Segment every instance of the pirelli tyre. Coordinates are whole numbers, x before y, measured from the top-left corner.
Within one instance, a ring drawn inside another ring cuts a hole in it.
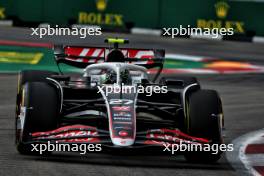
[[[21,96],[22,88],[23,85],[28,82],[47,82],[47,80],[46,78],[52,75],[56,75],[59,73],[51,71],[33,70],[22,70],[18,75],[17,91],[16,104],[16,114],[19,114],[19,108],[20,110],[19,104]]]
[[[59,73],[51,71],[34,70],[24,70],[20,72],[18,76],[18,94],[21,90],[22,85],[26,83],[27,82],[45,82],[47,77],[51,76],[52,75],[56,75]]]
[[[21,97],[22,99],[22,88],[25,83],[30,82],[47,82],[47,80],[46,78],[52,75],[56,75],[59,73],[51,71],[33,70],[24,70],[20,72],[19,71],[18,78],[17,89],[16,104],[16,108],[15,115],[16,113],[15,121],[17,121],[18,117],[18,116],[21,112],[20,113],[21,108],[20,107],[20,103],[22,102]],[[17,123],[15,123],[15,127],[17,130]],[[16,139],[17,141],[17,138]]]
[[[222,134],[222,127],[223,117],[222,104],[217,92],[213,90],[199,90],[191,93],[187,102],[187,118],[186,127],[189,134],[193,136],[198,137],[205,138],[211,141],[211,145],[219,145],[223,143]],[[220,159],[222,152],[220,151],[216,154],[211,150],[210,152],[204,151],[192,151],[186,152],[185,157],[189,162],[199,162],[212,163],[217,161]]]
[[[59,100],[58,91],[56,87],[45,82],[28,82],[23,85],[21,89],[22,93],[20,101],[20,114],[17,114],[16,123],[16,142],[17,150],[22,154],[36,154],[31,152],[31,145],[27,144],[30,139],[30,133],[40,131],[46,131],[56,129],[58,124],[58,120],[60,105]]]
[[[182,75],[184,76],[166,77],[162,77],[159,82],[159,84],[164,85],[166,85],[168,88],[169,90],[170,88],[174,89],[176,88],[183,89],[191,85],[195,84],[198,86],[194,86],[194,89],[200,89],[200,86],[198,80],[194,77],[190,76],[186,76]],[[184,132],[187,132],[186,128],[184,115],[183,111],[184,110],[176,112],[179,114],[175,117],[176,128],[178,128]],[[172,102],[174,100],[174,103],[177,103],[178,98],[175,97],[173,100],[173,98],[171,98]]]

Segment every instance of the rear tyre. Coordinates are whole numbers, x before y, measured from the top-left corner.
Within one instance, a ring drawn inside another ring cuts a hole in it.
[[[189,98],[187,105],[188,109],[187,127],[186,127],[189,134],[192,136],[204,138],[212,141],[211,145],[219,145],[223,143],[222,134],[222,120],[223,116],[222,107],[221,101],[216,91],[212,90],[199,90],[192,93]],[[218,161],[220,159],[222,152],[220,151],[216,154],[212,154],[216,151],[206,152],[196,152],[187,152],[184,157],[190,162],[203,162],[210,163]]]
[[[46,131],[56,129],[58,123],[59,109],[60,108],[58,92],[56,88],[48,83],[42,82],[30,82],[23,85],[20,105],[20,114],[17,114],[16,125],[16,142],[17,150],[22,154],[36,154],[31,152],[31,146],[24,143],[30,139],[30,133],[35,132]]]

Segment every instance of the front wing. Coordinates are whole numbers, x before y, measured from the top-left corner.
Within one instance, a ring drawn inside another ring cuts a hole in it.
[[[107,147],[117,147],[111,142],[109,131],[99,129],[95,127],[83,125],[70,125],[66,126],[53,130],[44,132],[35,132],[30,135],[30,140],[26,143],[44,143],[48,142],[65,143],[73,143],[100,144]],[[135,140],[133,145],[127,146],[128,148],[139,147],[158,146],[178,144],[194,144],[192,143],[200,144],[208,144],[212,142],[206,139],[194,137],[186,134],[177,129],[162,129],[154,129],[146,131],[137,132],[136,136],[136,140]]]

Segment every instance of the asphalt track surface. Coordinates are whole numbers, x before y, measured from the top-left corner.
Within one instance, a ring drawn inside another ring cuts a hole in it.
[[[146,175],[214,175],[236,175],[235,171],[226,160],[224,155],[217,164],[192,164],[188,163],[180,156],[159,156],[155,155],[141,156],[136,155],[128,156],[105,154],[99,154],[93,153],[81,156],[77,154],[63,153],[57,153],[49,157],[41,156],[25,156],[17,154],[14,144],[14,119],[16,86],[17,76],[13,74],[1,74],[0,79],[0,175],[6,175],[10,176],[15,175],[25,176],[32,175],[64,175],[62,176],[73,175],[133,175],[137,176]],[[225,142],[228,143],[234,139],[248,132],[260,129],[264,127],[264,122],[263,118],[264,110],[264,74],[238,74],[236,75],[202,75],[198,76],[203,88],[216,89],[220,94],[222,98],[225,116]],[[198,40],[184,39],[170,39],[148,36],[135,36],[122,34],[117,36],[129,38],[135,47],[165,48],[170,52],[182,54],[189,54],[232,59],[250,60],[262,65],[264,60],[264,45],[260,44]],[[31,41],[82,44],[103,44],[102,39],[105,36],[95,37],[90,37],[84,40],[77,37],[48,37],[40,40],[36,37],[29,36],[30,31],[26,29],[10,28],[0,28],[0,40],[8,40]],[[106,34],[108,37],[112,34]]]

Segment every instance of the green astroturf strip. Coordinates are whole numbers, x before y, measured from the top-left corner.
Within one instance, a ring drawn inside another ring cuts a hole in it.
[[[53,51],[51,49],[47,48],[33,47],[11,46],[0,46],[0,72],[17,72],[21,70],[29,69],[44,70],[58,71],[58,69],[56,63],[54,59]],[[76,71],[81,70],[71,66],[63,65],[62,64],[61,69],[64,71]],[[35,59],[34,61],[34,56],[36,57],[37,55],[37,60]],[[29,61],[33,61],[30,64]],[[37,63],[33,63],[37,61],[39,61]]]
[[[200,62],[193,61],[189,61],[181,60],[180,57],[177,61],[177,59],[173,59],[167,58],[165,61],[164,68],[168,68],[172,69],[179,68],[202,68],[204,67],[204,63]]]

